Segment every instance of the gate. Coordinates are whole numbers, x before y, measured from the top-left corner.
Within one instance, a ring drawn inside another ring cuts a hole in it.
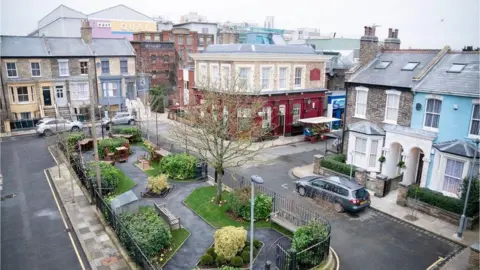
[[[276,254],[275,269],[280,270],[289,270],[291,260],[289,251],[288,251],[283,247],[279,244],[277,244],[276,249]]]

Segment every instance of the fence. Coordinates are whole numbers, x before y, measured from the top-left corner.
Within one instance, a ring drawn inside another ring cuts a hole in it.
[[[28,120],[14,120],[10,121],[10,130],[13,131],[18,131],[23,130],[34,129],[39,121],[41,120],[39,119],[30,119]]]

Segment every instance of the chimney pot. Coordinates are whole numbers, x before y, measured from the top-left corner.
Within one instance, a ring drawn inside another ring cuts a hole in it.
[[[92,40],[92,29],[90,25],[88,20],[84,20],[83,22],[82,20],[81,31],[81,37],[86,43],[91,44]]]
[[[394,33],[396,39],[397,37],[398,39],[398,31],[400,30],[396,29],[395,30],[395,35]]]
[[[375,36],[376,28],[374,25],[372,28],[371,26],[371,36]]]
[[[392,28],[389,28],[388,31],[388,38],[392,38],[393,37]]]
[[[366,26],[364,26],[364,36],[368,36],[368,27]]]

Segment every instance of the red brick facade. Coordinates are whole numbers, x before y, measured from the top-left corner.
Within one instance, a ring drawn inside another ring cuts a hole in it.
[[[158,42],[154,41],[150,42],[131,41],[131,43],[136,52],[136,70],[137,74],[147,73],[146,74],[151,76],[151,86],[159,85],[163,85],[170,88],[176,85],[176,73],[179,63],[179,58],[177,54],[173,42]]]

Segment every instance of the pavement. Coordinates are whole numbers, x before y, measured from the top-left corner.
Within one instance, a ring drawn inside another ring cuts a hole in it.
[[[1,138],[1,174],[3,174],[3,187],[2,196],[17,194],[12,198],[3,197],[1,203],[1,263],[0,268],[4,270],[15,269],[57,269],[61,270],[68,269],[82,269],[80,261],[85,261],[85,257],[74,236],[65,229],[70,225],[62,219],[62,214],[59,210],[53,196],[52,191],[46,179],[44,170],[55,165],[54,161],[47,150],[47,145],[44,139],[34,136]],[[79,255],[77,256],[73,246],[77,247]]]
[[[396,204],[397,194],[397,190],[395,190],[390,192],[387,196],[380,198],[375,196],[371,196],[371,207],[375,209],[388,214],[403,221],[411,223],[433,233],[441,235],[441,236],[464,245],[469,246],[479,241],[479,233],[478,226],[476,230],[466,230],[462,239],[458,239],[455,234],[456,234],[458,227],[457,226],[445,221],[417,211],[414,211],[410,208],[401,206]],[[292,169],[292,173],[295,177],[299,178],[307,176],[314,176],[313,169],[313,163],[308,165],[296,167]],[[414,221],[404,218],[408,215],[413,215],[412,214],[418,218]],[[369,192],[373,194],[374,190]]]

